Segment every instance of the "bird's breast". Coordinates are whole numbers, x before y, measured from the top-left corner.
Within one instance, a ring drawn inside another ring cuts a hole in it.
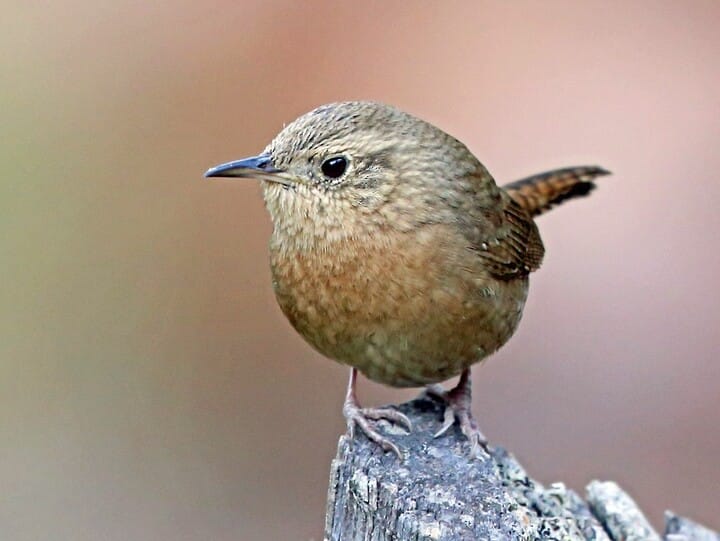
[[[279,305],[297,331],[314,347],[326,356],[357,368],[371,379],[394,386],[418,386],[448,379],[501,346],[515,330],[521,315],[527,288],[527,280],[497,281],[485,272],[479,259],[448,229],[438,226],[429,226],[408,233],[378,231],[373,235],[310,247],[298,245],[275,234],[271,241],[271,263],[274,288]]]

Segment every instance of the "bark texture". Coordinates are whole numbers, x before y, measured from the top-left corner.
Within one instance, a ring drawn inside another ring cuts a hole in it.
[[[443,410],[441,404],[429,398],[421,398],[396,407],[413,420],[414,428],[411,434],[384,423],[380,426],[401,448],[406,456],[402,462],[392,453],[385,453],[360,434],[351,442],[347,436],[340,437],[337,456],[332,462],[324,537],[326,541],[385,541],[556,540],[617,541],[621,540],[720,541],[717,534],[690,521],[668,513],[666,531],[662,537],[654,530],[633,500],[614,483],[595,481],[587,487],[586,501],[559,482],[546,487],[530,478],[515,458],[502,448],[494,448],[471,459],[468,444],[456,427],[438,439],[431,436],[441,425]]]

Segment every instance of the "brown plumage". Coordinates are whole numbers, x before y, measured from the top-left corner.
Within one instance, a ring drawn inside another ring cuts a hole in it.
[[[505,344],[518,326],[526,297],[529,273],[540,267],[545,251],[533,216],[568,198],[588,193],[596,176],[607,173],[600,168],[584,167],[554,171],[498,187],[486,169],[463,144],[434,126],[392,107],[371,102],[346,102],[323,106],[302,116],[282,130],[261,155],[212,168],[206,175],[262,179],[264,195],[274,226],[270,244],[270,260],[275,292],[279,305],[297,331],[319,352],[351,367],[351,377],[344,409],[350,431],[357,425],[371,440],[400,454],[398,447],[379,432],[370,422],[383,417],[410,427],[408,419],[393,409],[359,408],[354,391],[356,369],[378,382],[397,387],[432,385],[461,373],[460,384],[448,393],[432,386],[431,391],[447,400],[448,408],[442,434],[456,418],[476,451],[485,440],[471,416],[469,368]]]
[[[535,175],[510,183],[503,185],[503,189],[522,207],[532,216],[536,216],[569,199],[588,195],[596,187],[594,181],[597,177],[610,174],[608,170],[595,166],[582,166],[559,169]]]

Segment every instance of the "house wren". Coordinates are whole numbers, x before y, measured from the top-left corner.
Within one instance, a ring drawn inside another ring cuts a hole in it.
[[[470,367],[500,348],[512,336],[520,321],[528,289],[528,274],[539,268],[545,252],[533,216],[570,197],[587,194],[594,186],[593,179],[608,172],[598,167],[572,167],[535,176],[500,187],[465,145],[436,127],[395,108],[374,102],[348,102],[323,105],[286,126],[260,155],[214,167],[205,176],[259,179],[274,227],[270,243],[270,260],[275,293],[280,307],[296,330],[320,353],[352,368],[343,410],[351,436],[356,425],[374,442],[400,455],[397,445],[379,432],[373,422],[383,418],[411,429],[410,420],[393,408],[360,408],[354,390],[358,370],[370,379],[394,387],[430,386],[430,392],[444,399],[447,406],[441,434],[457,421],[475,453],[486,442],[471,413]],[[460,374],[460,382],[448,392],[434,384]]]

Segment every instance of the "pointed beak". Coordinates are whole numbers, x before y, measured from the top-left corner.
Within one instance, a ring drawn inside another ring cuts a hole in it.
[[[262,154],[257,156],[247,158],[226,163],[211,168],[203,175],[206,177],[229,177],[255,179],[289,185],[292,183],[282,170],[275,168],[272,164],[270,156],[266,154]]]

